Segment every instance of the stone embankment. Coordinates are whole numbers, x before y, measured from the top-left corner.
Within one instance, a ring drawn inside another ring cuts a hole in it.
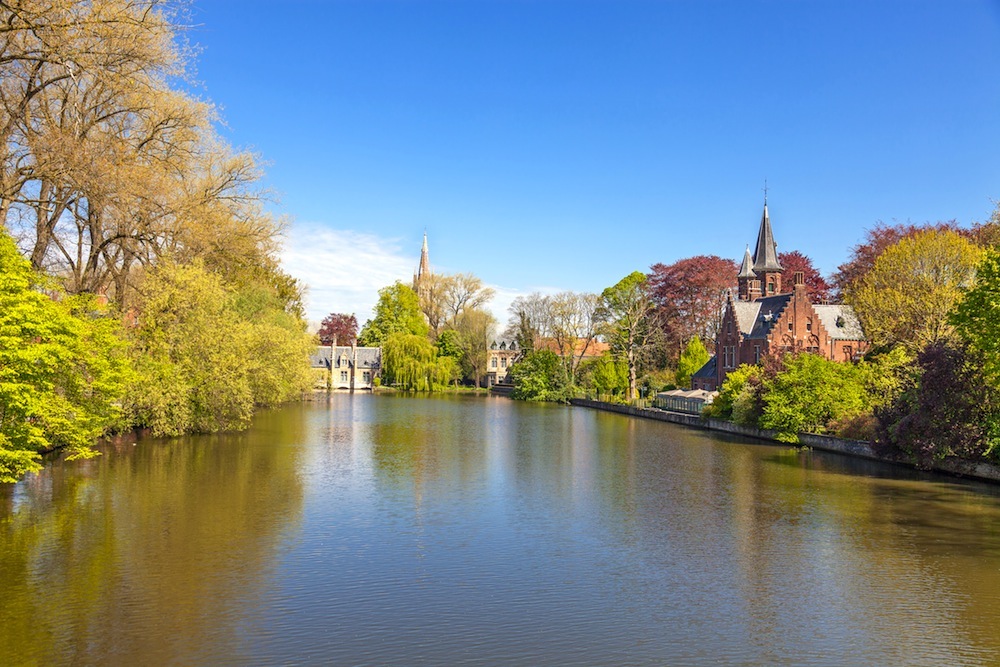
[[[570,403],[574,405],[704,429],[723,432],[767,441],[778,442],[774,431],[743,426],[723,420],[704,418],[699,415],[672,412],[654,408],[640,408],[585,399],[571,399]],[[878,455],[869,442],[837,438],[831,436],[799,433],[799,446],[914,468],[913,462]],[[1000,467],[989,463],[966,461],[961,459],[949,458],[936,463],[932,469],[941,472],[1000,484]]]

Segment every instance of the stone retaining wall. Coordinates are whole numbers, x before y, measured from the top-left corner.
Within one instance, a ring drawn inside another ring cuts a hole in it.
[[[638,417],[658,420],[698,428],[722,432],[769,441],[777,442],[774,431],[743,426],[723,420],[703,418],[699,415],[670,412],[653,408],[639,408],[584,399],[570,399],[572,405],[591,408]],[[909,467],[916,467],[909,461],[884,457],[877,454],[868,442],[843,439],[830,436],[799,433],[800,446]],[[996,483],[1000,483],[1000,467],[993,464],[950,458],[935,463],[934,470],[960,476]]]

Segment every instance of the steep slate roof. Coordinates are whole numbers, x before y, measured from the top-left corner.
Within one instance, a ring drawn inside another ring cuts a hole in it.
[[[750,332],[746,337],[754,339],[763,339],[767,337],[776,323],[781,312],[792,298],[791,292],[759,299],[752,304],[759,307]]]
[[[717,367],[716,356],[712,355],[708,361],[697,371],[692,375],[692,379],[697,378],[702,378],[715,379],[717,374]]]
[[[776,244],[773,237],[767,206],[765,202],[754,255],[754,261],[753,270],[758,273],[766,271],[782,271],[783,269],[778,261],[777,256]]]
[[[740,332],[745,335],[750,334],[752,330],[758,314],[760,310],[760,301],[749,302],[743,301],[733,301],[732,304],[736,321]]]
[[[823,326],[834,340],[865,340],[865,336],[859,320],[850,306],[846,305],[820,305],[814,304],[813,306]]]
[[[752,269],[753,260],[748,246],[747,246],[740,270],[737,277],[740,278],[754,278],[757,276]]]
[[[318,346],[310,354],[310,363],[312,368],[330,368],[331,362],[331,351],[330,347],[324,346]]]

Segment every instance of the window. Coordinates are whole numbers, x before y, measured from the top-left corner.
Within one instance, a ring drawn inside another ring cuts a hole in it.
[[[502,357],[500,361],[502,369],[507,367],[507,358],[505,357],[503,359]]]
[[[347,382],[348,380],[348,372],[346,371],[341,371],[340,376],[340,381],[343,382]]]
[[[806,321],[806,331],[812,332],[812,323],[811,319]]]
[[[768,294],[773,294],[775,291],[775,285],[772,281],[768,283],[768,289],[767,287]]]
[[[759,345],[755,345],[754,347],[755,359],[755,363],[759,363],[761,354],[761,346]]]
[[[793,331],[793,321],[790,320],[788,323],[788,331]]]
[[[497,359],[498,358],[494,357],[492,358],[491,359],[491,367],[493,368],[497,368]]]
[[[371,372],[369,371],[364,371],[362,374],[364,384],[365,383],[370,383],[371,381]]]

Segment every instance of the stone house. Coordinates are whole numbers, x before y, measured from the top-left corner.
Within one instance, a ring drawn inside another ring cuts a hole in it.
[[[321,371],[318,375],[317,384],[332,390],[372,390],[375,385],[375,379],[381,376],[381,347],[335,346],[318,346],[310,358],[312,367]]]

